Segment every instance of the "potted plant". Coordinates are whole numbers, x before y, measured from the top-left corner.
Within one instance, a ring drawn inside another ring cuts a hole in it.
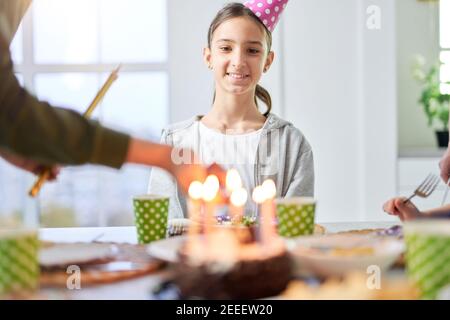
[[[448,130],[448,125],[450,101],[450,95],[441,93],[440,87],[441,83],[439,79],[439,68],[440,64],[434,64],[427,72],[425,69],[426,62],[423,56],[417,55],[414,60],[413,69],[413,76],[422,86],[422,91],[419,101],[423,108],[428,120],[428,126],[435,128],[436,135],[439,147],[447,147],[449,135]],[[436,121],[439,123],[439,127],[434,127]]]

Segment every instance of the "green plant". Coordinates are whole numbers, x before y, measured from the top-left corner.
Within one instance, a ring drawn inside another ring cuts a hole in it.
[[[441,129],[448,130],[448,125],[450,101],[450,95],[441,93],[440,87],[441,83],[439,79],[439,69],[440,65],[439,63],[432,65],[428,71],[425,71],[426,60],[421,56],[417,55],[414,60],[413,69],[413,76],[418,82],[422,84],[422,92],[419,101],[423,107],[428,120],[428,126],[432,127],[436,119],[441,125]]]

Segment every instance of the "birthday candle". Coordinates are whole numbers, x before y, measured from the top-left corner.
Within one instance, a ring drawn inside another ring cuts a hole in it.
[[[202,197],[203,185],[200,181],[195,181],[190,184],[188,191],[189,198],[188,201],[188,213],[191,223],[189,227],[189,231],[188,236],[192,236],[198,233],[198,229],[197,227],[200,220],[202,204]]]
[[[244,206],[247,200],[247,194],[246,190],[242,186],[242,181],[240,175],[236,169],[231,169],[227,171],[226,180],[226,188],[230,196],[230,201],[231,203],[229,209],[232,222],[243,216],[244,212]]]
[[[227,171],[226,180],[226,188],[229,193],[232,193],[234,190],[242,188],[242,181],[240,176],[237,170],[235,169],[231,169]]]
[[[253,189],[252,198],[253,200],[257,205],[258,210],[260,218],[260,229],[259,227],[260,233],[260,239],[264,241],[265,237],[263,229],[263,225],[265,221],[265,217],[263,216],[263,212],[261,206],[264,201],[265,201],[264,189],[260,186],[256,186],[254,190]]]
[[[240,189],[236,189],[231,193],[230,200],[230,211],[232,219],[234,222],[237,218],[241,219],[244,215],[244,211],[245,205],[247,201],[248,196],[247,191],[243,188],[238,188]]]
[[[204,208],[205,206],[204,214],[202,218],[205,229],[205,235],[211,232],[212,226],[214,224],[216,205],[214,201],[216,199],[220,186],[218,178],[214,175],[208,176],[203,185],[202,192],[202,198],[204,202]]]
[[[266,219],[264,228],[266,229],[266,238],[268,243],[271,243],[276,237],[277,232],[274,225],[276,218],[276,208],[274,200],[276,196],[276,187],[274,181],[268,178],[262,185],[264,192],[265,200],[262,205],[262,209],[263,215]]]
[[[211,239],[215,216],[216,206],[214,200],[216,199],[220,186],[218,178],[214,175],[208,176],[203,185],[202,192],[202,198],[204,202],[204,213],[202,221],[204,228],[204,239],[205,249],[204,255],[208,259],[214,257],[214,251],[216,251],[216,248],[214,248],[214,243]]]
[[[271,180],[266,180],[262,186],[258,186],[254,189],[253,194],[253,199],[260,207],[260,228],[261,240],[264,245],[270,245],[272,241],[276,238],[276,232],[274,228],[275,212],[275,208],[274,199],[276,195],[276,190],[275,183]]]

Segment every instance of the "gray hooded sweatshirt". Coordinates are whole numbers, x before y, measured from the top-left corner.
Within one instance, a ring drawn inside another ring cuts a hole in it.
[[[255,185],[260,185],[267,179],[272,179],[276,185],[278,198],[303,196],[310,197],[314,196],[314,172],[313,153],[308,142],[301,132],[290,123],[270,113],[262,129],[260,141],[258,145],[254,168],[254,179]],[[153,168],[148,189],[149,193],[170,196],[169,218],[180,218],[187,217],[186,199],[177,185],[175,180],[166,172],[158,168]],[[200,138],[196,122],[201,120],[202,116],[197,116],[185,121],[171,125],[164,129],[162,134],[161,143],[177,147],[189,147],[199,154],[199,144]]]

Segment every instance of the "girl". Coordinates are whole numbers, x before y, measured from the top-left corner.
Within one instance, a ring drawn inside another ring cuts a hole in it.
[[[274,54],[271,50],[272,40],[272,32],[285,5],[288,0],[259,0],[246,3],[230,3],[220,10],[210,26],[208,33],[208,47],[204,49],[204,61],[213,74],[215,81],[215,90],[212,108],[207,115],[195,117],[187,121],[170,126],[163,131],[162,142],[176,147],[189,147],[196,151],[201,161],[206,164],[215,162],[226,168],[236,168],[242,177],[244,186],[250,195],[255,186],[270,178],[275,181],[277,188],[277,197],[314,196],[314,176],[313,155],[310,145],[300,131],[291,124],[271,113],[272,104],[270,94],[258,84],[263,73],[268,71],[274,59]],[[187,217],[185,200],[179,191],[174,180],[161,170],[153,169],[149,189],[150,193],[164,193],[170,195],[170,218]],[[256,213],[256,205],[251,201],[247,201],[246,213],[252,215]],[[262,101],[267,107],[264,113],[260,111],[258,100]]]

